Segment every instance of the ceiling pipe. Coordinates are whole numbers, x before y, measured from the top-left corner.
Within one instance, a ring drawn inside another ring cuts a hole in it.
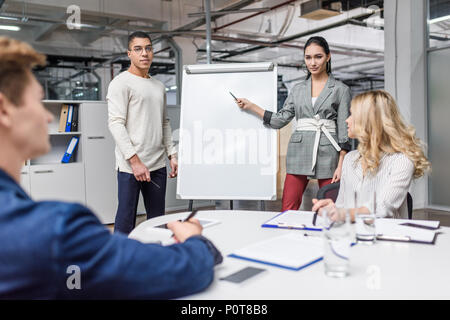
[[[223,16],[227,15],[227,11],[231,11],[238,10],[247,6],[255,2],[255,0],[242,0],[238,2],[226,7],[223,9],[218,11],[216,15],[212,18],[212,22],[213,21]],[[194,29],[203,25],[207,22],[205,18],[200,18],[190,23],[180,27],[177,28],[173,31],[189,31]],[[224,12],[221,14],[219,13]]]
[[[265,48],[267,46],[278,47],[282,45],[286,42],[314,34],[334,28],[345,25],[354,20],[355,16],[335,23],[329,24],[325,26],[320,27],[304,32],[298,33],[294,35],[288,36],[276,41],[266,42],[255,47],[244,50],[237,53],[231,53],[225,56],[219,58],[224,59],[238,55],[255,51]],[[361,18],[372,16],[373,13],[364,14],[357,16]],[[375,55],[370,53],[361,55],[367,57],[376,57],[379,55]]]
[[[300,0],[289,0],[277,5],[267,8],[267,10],[263,10],[254,14],[248,16],[231,22],[221,26],[214,28],[214,32],[218,32],[217,31],[227,27],[238,23],[252,18],[264,13],[275,10],[291,3],[299,1]]]
[[[248,12],[256,12],[267,11],[271,8],[265,7],[267,8],[263,8],[243,9],[237,10],[217,11],[211,11],[211,16],[219,15],[230,14],[240,14]],[[189,17],[191,18],[201,16],[205,16],[205,13],[203,12],[199,12],[197,13],[189,13],[188,16]]]
[[[207,64],[211,64],[211,14],[210,16],[211,9],[210,4],[210,0],[205,0],[205,9],[206,29],[206,46],[207,60]]]

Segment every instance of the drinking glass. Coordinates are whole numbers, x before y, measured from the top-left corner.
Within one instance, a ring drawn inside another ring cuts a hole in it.
[[[357,194],[355,191],[355,212],[356,232],[356,236],[357,242],[370,245],[374,244],[376,240],[376,194],[374,191],[373,198],[373,207],[370,213],[357,213],[358,203],[357,198]]]
[[[349,267],[350,249],[352,241],[351,237],[352,235],[350,224],[350,215],[348,210],[339,211],[337,209],[333,210],[322,210],[323,224],[324,250],[324,259],[325,274],[332,277],[340,277],[338,278],[346,277],[349,273]]]

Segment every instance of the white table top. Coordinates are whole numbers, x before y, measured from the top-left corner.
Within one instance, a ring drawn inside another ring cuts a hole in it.
[[[262,228],[261,224],[279,213],[273,212],[216,210],[218,211],[199,211],[196,218],[220,220],[220,224],[205,228],[202,233],[218,247],[224,257],[223,263],[215,267],[215,278],[212,284],[203,292],[186,297],[186,299],[236,299],[240,300],[253,299],[450,299],[450,228],[441,227],[443,233],[438,235],[435,245],[381,241],[371,246],[359,244],[351,248],[350,267],[350,275],[344,279],[331,278],[325,275],[323,262],[321,261],[299,271],[293,271],[258,263],[227,257],[235,250],[259,241],[291,232],[303,232],[296,230],[287,230],[268,228]],[[148,220],[134,229],[130,237],[146,243],[156,236],[151,234],[151,227],[186,217],[188,212],[167,215]],[[267,270],[239,284],[218,280],[247,266],[253,266]]]

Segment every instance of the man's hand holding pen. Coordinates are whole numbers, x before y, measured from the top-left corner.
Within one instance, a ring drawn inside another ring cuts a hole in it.
[[[192,218],[187,221],[173,221],[168,223],[167,226],[173,233],[173,236],[176,242],[181,243],[188,239],[190,237],[197,235],[201,235],[203,228],[200,223],[198,219]]]

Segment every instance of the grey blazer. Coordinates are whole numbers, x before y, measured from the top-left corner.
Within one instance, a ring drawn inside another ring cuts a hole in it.
[[[311,96],[311,78],[300,83],[293,87],[281,110],[276,113],[265,111],[264,118],[264,124],[276,129],[282,128],[290,122],[294,116],[298,119],[305,118],[312,118],[317,114],[322,119],[335,120],[337,125],[336,132],[331,135],[343,150],[350,150],[349,142],[347,132],[347,126],[345,121],[349,115],[351,96],[349,87],[337,80],[330,74],[326,84],[313,106]],[[339,154],[325,135],[321,133],[317,157],[317,161],[314,170],[311,169],[314,142],[316,133],[312,131],[295,131],[292,135],[288,144],[287,159],[287,174],[306,175],[311,178],[320,179],[332,178],[338,163],[339,158]]]

